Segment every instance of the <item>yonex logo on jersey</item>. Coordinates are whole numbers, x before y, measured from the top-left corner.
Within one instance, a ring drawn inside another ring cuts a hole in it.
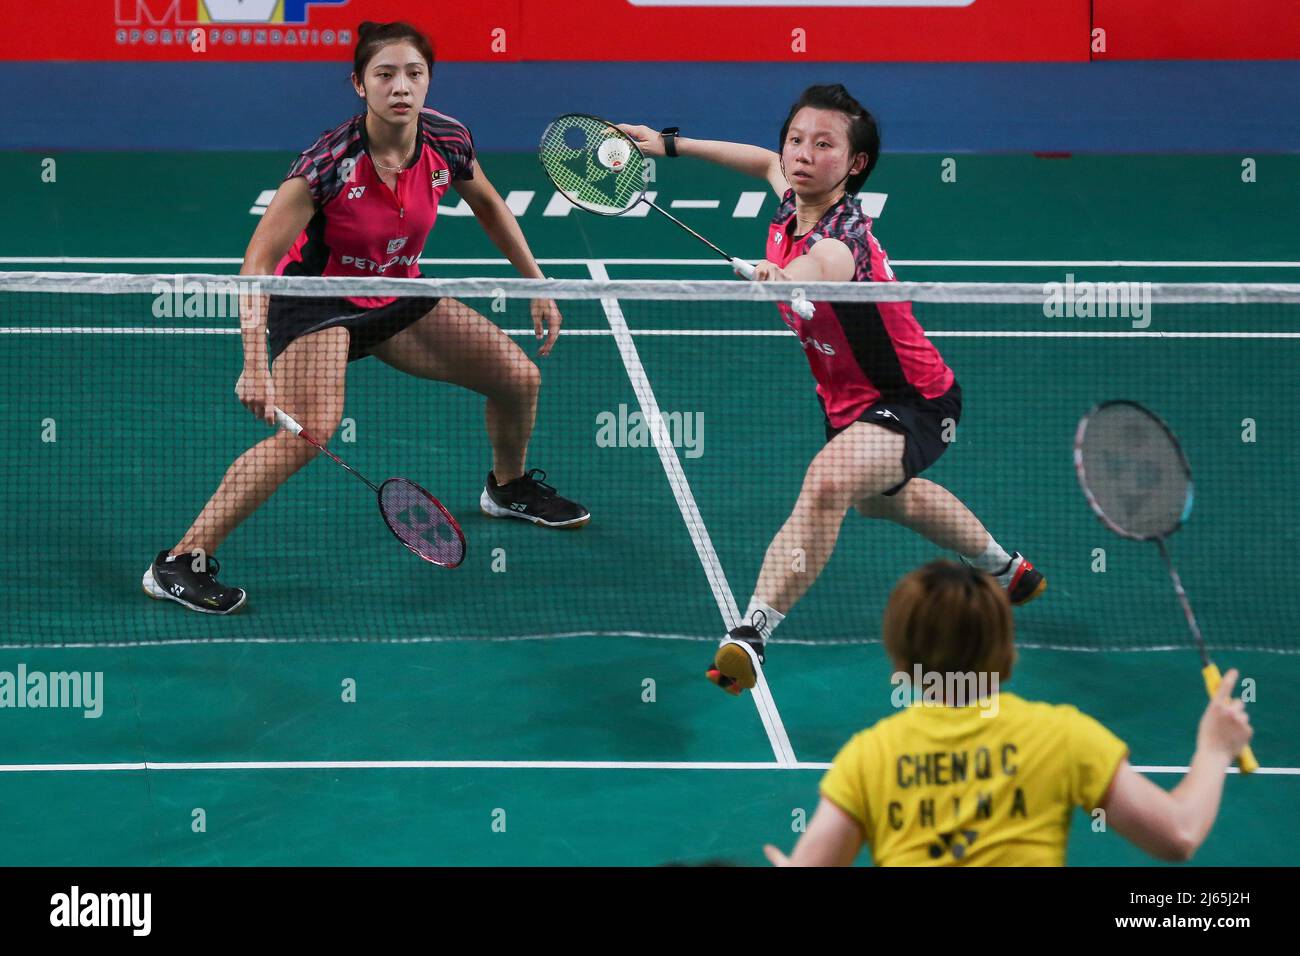
[[[400,237],[388,241],[387,253],[392,254],[401,250],[407,243],[408,237]]]
[[[946,852],[950,852],[954,859],[960,860],[966,855],[966,851],[975,841],[979,832],[970,828],[955,832],[947,832],[938,834],[939,839],[928,846],[929,856],[933,859],[938,859],[944,856]]]
[[[366,188],[365,186],[360,186],[349,189],[347,196],[348,199],[354,199],[361,198]],[[390,252],[395,250],[389,249]]]

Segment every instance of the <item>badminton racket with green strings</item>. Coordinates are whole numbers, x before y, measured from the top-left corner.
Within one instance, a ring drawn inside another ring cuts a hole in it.
[[[545,128],[539,147],[539,160],[558,191],[578,208],[603,216],[623,215],[642,202],[665,217],[729,262],[735,272],[745,279],[754,279],[755,267],[746,261],[730,255],[647,197],[646,161],[636,141],[608,121],[586,114],[571,113],[556,118]],[[795,298],[790,307],[805,320],[811,319],[815,306],[804,298]]]

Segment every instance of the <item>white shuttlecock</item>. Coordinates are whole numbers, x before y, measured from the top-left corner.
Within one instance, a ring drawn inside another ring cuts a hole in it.
[[[597,156],[599,161],[605,168],[615,171],[621,170],[630,156],[630,149],[626,141],[618,138],[605,139],[598,149]]]

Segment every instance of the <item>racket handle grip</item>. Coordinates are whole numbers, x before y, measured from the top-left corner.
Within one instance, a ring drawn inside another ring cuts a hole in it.
[[[736,257],[731,257],[730,263],[736,275],[742,278],[752,280],[756,271],[755,266],[747,262]]]
[[[1216,664],[1210,663],[1202,671],[1206,689],[1209,697],[1214,698],[1222,679],[1221,674]],[[1242,774],[1250,774],[1259,769],[1259,764],[1248,744],[1237,756],[1237,764]]]
[[[1259,769],[1259,765],[1249,745],[1242,750],[1237,759],[1238,766],[1242,774],[1250,774]]]
[[[735,273],[740,277],[752,281],[756,272],[755,266],[734,256],[730,262]],[[799,298],[792,300],[791,307],[803,320],[811,320],[814,313],[814,305],[806,299]]]
[[[276,406],[275,413],[276,420],[280,427],[296,436],[302,433],[302,426],[287,413]]]

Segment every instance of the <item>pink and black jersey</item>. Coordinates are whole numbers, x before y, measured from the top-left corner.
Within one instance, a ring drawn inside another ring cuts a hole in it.
[[[779,304],[783,319],[800,339],[817,383],[817,392],[832,427],[841,428],[859,419],[863,412],[879,401],[892,402],[938,398],[954,385],[954,376],[913,315],[909,302],[856,303],[816,302],[813,317],[805,321],[786,304]],[[783,268],[822,239],[835,238],[846,244],[855,261],[854,281],[896,281],[885,253],[871,232],[871,222],[853,197],[846,196],[829,209],[811,231],[796,239],[797,222],[794,190],[786,191],[769,227],[765,258]]]
[[[395,190],[381,180],[369,156],[364,113],[325,133],[291,165],[285,179],[303,176],[309,185],[317,212],[276,268],[276,274],[326,276],[378,275],[404,277],[419,277],[418,261],[437,215],[439,202],[453,181],[472,179],[475,156],[472,138],[464,124],[426,107],[419,113],[418,149],[409,164],[398,173]],[[393,298],[350,298],[352,302],[368,309],[394,302]]]

